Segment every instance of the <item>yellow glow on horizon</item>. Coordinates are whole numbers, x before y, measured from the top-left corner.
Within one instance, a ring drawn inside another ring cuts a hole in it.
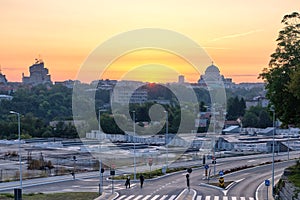
[[[293,0],[266,0],[238,1],[234,0],[214,1],[208,1],[190,0],[186,1],[160,0],[143,1],[137,0],[122,1],[116,0],[107,1],[101,0],[90,0],[84,1],[76,0],[70,1],[32,0],[9,0],[0,2],[0,23],[1,27],[0,38],[1,49],[0,60],[2,71],[10,82],[21,81],[22,72],[29,76],[29,67],[37,56],[41,54],[50,73],[53,81],[61,81],[69,79],[76,79],[76,75],[84,61],[95,48],[115,35],[135,29],[150,28],[168,29],[182,34],[190,38],[204,48],[225,77],[232,77],[234,82],[258,82],[257,75],[267,66],[270,58],[276,47],[276,39],[282,27],[281,21],[284,15],[289,14],[295,11],[299,12],[300,2]],[[114,66],[109,70],[111,76],[105,76],[111,79],[119,77],[129,69],[127,65],[140,66],[152,63],[157,64],[175,69],[185,76],[188,81],[195,82],[200,77],[189,67],[185,70],[180,70],[180,66],[187,66],[172,63],[172,59],[179,58],[161,58],[142,62],[132,61],[133,63],[120,62],[118,68]],[[173,74],[168,77],[176,82],[177,78]],[[163,59],[171,61],[161,63]],[[148,59],[143,55],[142,59]],[[135,60],[139,59],[135,56]]]
[[[106,69],[100,78],[101,79],[131,80],[134,80],[148,82],[158,82],[162,83],[171,82],[177,82],[179,75],[184,75],[187,82],[195,82],[199,79],[200,75],[199,71],[193,66],[183,58],[179,56],[169,52],[157,49],[144,49],[131,52],[121,56],[117,59],[109,66]]]

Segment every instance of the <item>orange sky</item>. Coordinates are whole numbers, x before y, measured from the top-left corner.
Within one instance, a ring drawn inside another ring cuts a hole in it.
[[[270,54],[274,51],[276,45],[275,41],[282,26],[280,22],[283,16],[300,8],[300,2],[293,0],[247,0],[243,1],[233,0],[212,1],[208,0],[189,0],[185,1],[165,0],[156,0],[146,1],[136,0],[112,1],[92,0],[81,1],[77,0],[68,1],[38,0],[2,0],[0,4],[0,15],[1,21],[0,42],[1,46],[0,63],[3,72],[9,81],[21,81],[22,72],[29,76],[28,67],[33,63],[35,58],[41,55],[54,81],[58,80],[75,79],[80,67],[91,52],[99,45],[115,35],[128,31],[141,28],[156,28],[172,30],[187,36],[196,42],[206,50],[208,54],[226,77],[232,77],[235,82],[257,82],[257,76],[268,63]],[[191,67],[180,68],[178,62],[185,66],[184,61],[166,54],[157,57],[157,52],[153,51],[145,53],[134,53],[118,59],[116,63],[109,67],[107,77],[114,75],[118,77],[143,79],[147,81],[158,81],[162,80],[177,81],[177,73],[184,74],[187,80],[193,82],[199,79],[199,74],[193,72]],[[145,58],[152,54],[152,60]],[[151,75],[143,77],[146,72]],[[143,60],[141,63],[136,60]],[[174,60],[178,61],[174,65]],[[131,71],[135,69],[135,74]]]

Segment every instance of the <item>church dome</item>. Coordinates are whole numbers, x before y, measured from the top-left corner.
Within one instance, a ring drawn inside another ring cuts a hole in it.
[[[218,67],[212,64],[213,65],[208,66],[206,70],[205,69],[205,74],[208,73],[209,73],[212,74],[210,73],[219,74],[220,72],[220,71]]]

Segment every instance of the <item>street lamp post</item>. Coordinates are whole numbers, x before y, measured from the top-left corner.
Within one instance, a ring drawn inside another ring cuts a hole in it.
[[[20,181],[21,197],[22,200],[22,170],[21,155],[21,144],[20,129],[20,113],[14,111],[10,111],[11,114],[16,114],[18,119],[18,147],[19,161]]]
[[[274,197],[274,153],[275,149],[274,151],[275,147],[275,127],[276,129],[275,124],[275,109],[272,109],[273,115],[273,142],[272,140],[273,145],[271,146],[273,146],[272,151],[272,194]]]
[[[216,113],[215,108],[215,104],[213,104],[213,109],[212,107],[213,115],[213,119],[214,123],[213,130],[213,141],[212,143],[213,147],[212,145],[213,150],[212,148],[213,152],[213,158],[214,160],[213,159],[214,171],[214,177],[216,174],[216,162],[215,147],[215,138],[216,140],[215,136],[216,132],[215,134],[216,128],[216,115],[215,117]]]
[[[165,138],[166,152],[166,166],[168,169],[168,111],[165,111],[166,115],[166,133]]]
[[[101,153],[102,149],[102,144],[101,129],[101,112],[106,110],[103,110],[99,109],[99,111],[97,112],[99,112],[98,116],[99,118],[98,123],[100,139],[100,151],[99,156],[100,154],[99,159],[99,194],[102,194],[103,188],[103,180],[102,165]]]
[[[135,134],[136,136],[135,131],[136,133],[135,126],[135,120],[136,122],[135,115],[135,111],[131,111],[133,112],[133,130],[134,134],[133,138],[134,144],[134,180],[136,180],[136,155],[135,140]]]

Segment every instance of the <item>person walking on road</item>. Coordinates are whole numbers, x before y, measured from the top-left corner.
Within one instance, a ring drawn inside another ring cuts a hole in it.
[[[128,186],[130,189],[130,177],[128,176],[125,183],[126,188],[126,190]]]
[[[186,179],[187,183],[188,191],[190,191],[190,181],[189,174],[186,174]]]
[[[143,188],[144,178],[145,177],[141,174],[139,178],[140,178],[140,187]]]

